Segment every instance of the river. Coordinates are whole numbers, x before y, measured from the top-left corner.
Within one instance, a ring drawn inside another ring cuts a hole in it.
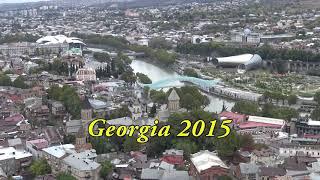
[[[152,82],[156,82],[160,80],[169,79],[174,77],[179,76],[176,72],[170,70],[164,69],[161,68],[153,64],[140,60],[133,60],[131,66],[135,73],[139,72],[140,73],[146,74],[152,81]],[[204,109],[207,111],[214,112],[218,112],[218,113],[222,110],[223,104],[223,102],[229,111],[234,106],[234,102],[229,100],[224,99],[213,95],[206,94],[210,101],[210,104]],[[182,86],[184,84],[180,82],[177,82],[171,85],[178,87]]]

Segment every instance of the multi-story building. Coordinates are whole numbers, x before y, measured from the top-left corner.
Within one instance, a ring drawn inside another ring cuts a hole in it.
[[[288,157],[300,155],[311,157],[320,158],[320,149],[319,145],[301,145],[285,144],[287,145],[282,145],[279,149],[279,156]]]
[[[96,162],[97,156],[96,151],[93,149],[80,152],[79,153],[75,151],[75,146],[71,144],[67,144],[63,145],[53,146],[48,148],[44,148],[42,156],[46,159],[51,166],[54,172],[59,172],[63,171],[71,174],[75,177],[80,180],[90,179],[95,180],[99,179],[99,172],[101,168],[100,164]]]
[[[88,68],[83,68],[79,69],[76,73],[76,80],[81,81],[96,81],[96,71],[94,69]]]
[[[64,105],[60,102],[56,101],[55,101],[51,103],[51,111],[53,115],[58,116],[64,116],[66,113]]]
[[[75,146],[71,144],[66,144],[62,145],[53,146],[46,148],[42,149],[42,157],[46,159],[54,172],[58,172],[62,170],[62,161],[64,157],[68,156],[67,152],[70,152],[74,150],[75,148]]]
[[[216,153],[205,150],[206,151],[201,151],[197,153],[191,155],[190,175],[192,175],[197,180],[204,180],[202,179],[210,180],[214,180],[218,178],[219,176],[223,176],[228,175],[229,171],[229,167],[227,167],[225,163],[218,157]]]
[[[68,44],[56,44],[44,45],[40,45],[36,43],[29,43],[25,42],[23,43],[19,43],[3,45],[0,46],[0,53],[9,56],[29,55],[39,55],[48,53],[52,53],[59,54],[57,53],[63,52],[67,50],[69,46]]]
[[[36,159],[42,157],[42,149],[47,148],[48,146],[48,141],[44,139],[34,139],[36,140],[26,141],[26,148],[28,152],[32,153],[33,157],[34,158]]]
[[[184,163],[183,150],[170,149],[163,152],[163,156],[161,160],[166,162],[170,164],[177,165],[183,165]]]
[[[0,166],[6,175],[8,176],[16,174],[17,171],[23,170],[28,167],[31,163],[32,158],[32,154],[26,151],[18,150],[13,147],[9,147],[5,148],[1,148],[0,151]]]
[[[99,179],[99,172],[101,168],[101,165],[95,161],[95,160],[97,156],[94,150],[89,150],[81,153],[74,153],[70,155],[63,159],[63,170],[66,171],[71,174],[79,180],[84,180],[88,179],[97,180]]]

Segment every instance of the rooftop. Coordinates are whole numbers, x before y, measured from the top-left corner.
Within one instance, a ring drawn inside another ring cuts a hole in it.
[[[218,157],[216,153],[211,152],[207,150],[203,151],[201,151],[197,153],[191,155],[191,160],[193,164],[196,168],[198,172],[200,172],[204,170],[208,169],[212,167],[219,167],[223,168],[228,169],[228,168],[224,162]]]
[[[164,153],[163,151],[163,155],[183,155],[183,150],[171,149],[167,150],[166,149]]]
[[[74,153],[76,154],[72,154],[63,159],[64,162],[69,165],[73,168],[74,168],[81,171],[88,171],[98,169],[100,166],[100,164],[87,158],[82,155],[84,154],[78,153]]]
[[[57,158],[60,158],[67,154],[67,152],[74,152],[75,146],[71,144],[66,144],[62,145],[54,146],[42,149],[45,152]]]
[[[240,163],[239,166],[242,174],[254,174],[258,172],[259,168],[256,164],[252,163]]]
[[[16,160],[25,158],[32,157],[32,154],[26,151],[21,151],[17,150],[13,147],[8,147],[6,148],[1,148],[0,151],[0,160],[4,160],[8,159],[15,158]]]
[[[37,147],[37,149],[41,149],[49,147],[48,146],[48,141],[44,139],[36,139],[34,140],[28,141],[25,143],[29,143]]]
[[[176,89],[173,89],[170,94],[168,98],[169,101],[175,101],[180,100],[180,98],[176,91],[174,90]]]
[[[249,116],[248,119],[248,121],[253,122],[262,123],[273,124],[277,125],[281,125],[281,126],[285,124],[285,121],[282,119],[269,118],[265,117],[255,116]]]

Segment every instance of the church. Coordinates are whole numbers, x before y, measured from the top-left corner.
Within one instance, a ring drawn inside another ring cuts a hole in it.
[[[167,100],[167,104],[162,105],[157,111],[158,112],[156,118],[160,120],[167,120],[170,115],[170,114],[180,112],[178,113],[184,112],[188,111],[187,110],[183,108],[180,108],[180,98],[178,94],[174,88],[173,88]]]

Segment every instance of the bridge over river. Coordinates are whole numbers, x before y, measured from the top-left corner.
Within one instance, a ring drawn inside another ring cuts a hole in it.
[[[165,79],[154,82],[151,84],[142,84],[142,86],[147,86],[151,88],[152,89],[159,89],[163,88],[174,87],[176,86],[176,82],[188,82],[193,84],[196,85],[203,90],[208,91],[209,91],[210,88],[216,85],[221,81],[219,80],[207,80],[193,77],[183,76],[177,76],[167,79]]]

